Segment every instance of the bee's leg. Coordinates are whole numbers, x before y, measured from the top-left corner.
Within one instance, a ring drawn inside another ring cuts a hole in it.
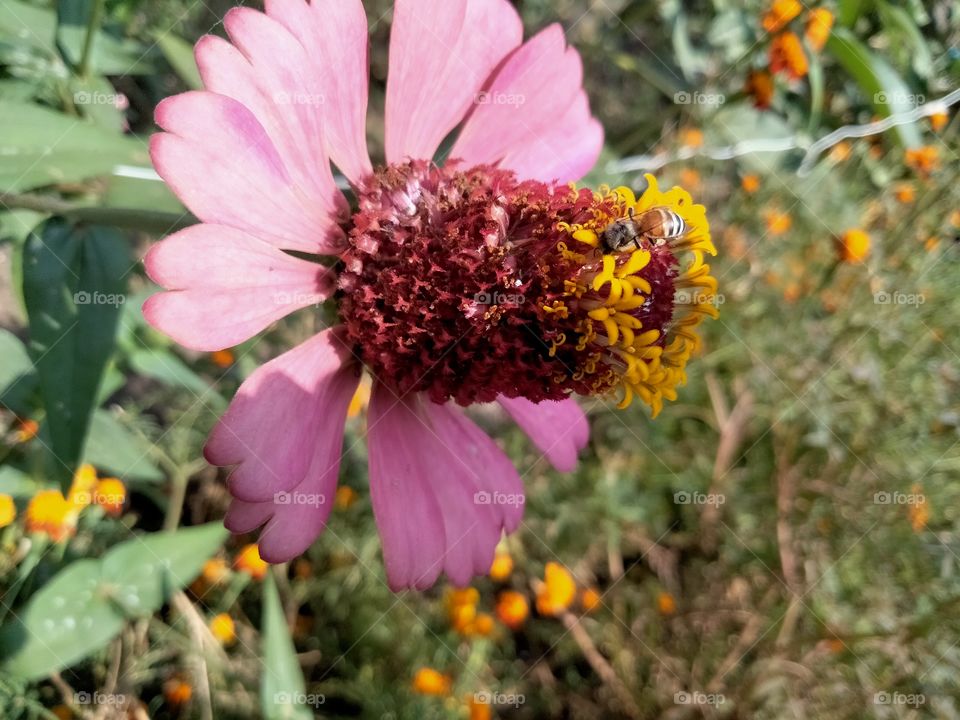
[[[636,236],[632,239],[635,245],[637,250],[641,250],[642,248],[639,241],[640,240],[640,236]]]

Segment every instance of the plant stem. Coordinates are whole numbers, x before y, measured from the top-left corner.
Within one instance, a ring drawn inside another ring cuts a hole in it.
[[[56,198],[32,194],[8,194],[0,193],[0,209],[21,209],[61,216],[84,223],[139,230],[159,234],[170,233],[195,224],[196,220],[189,214],[179,215],[171,213],[134,209],[75,205]]]
[[[90,15],[88,22],[86,35],[81,58],[78,68],[78,73],[81,78],[88,78],[90,74],[95,37],[99,31],[105,4],[105,0],[93,0]]]

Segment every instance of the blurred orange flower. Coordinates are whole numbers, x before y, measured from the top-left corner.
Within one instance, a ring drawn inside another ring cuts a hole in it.
[[[755,193],[760,188],[760,179],[757,175],[750,174],[743,176],[741,183],[742,189],[749,194]]]
[[[765,14],[762,20],[762,26],[767,32],[772,33],[779,31],[799,15],[803,9],[802,3],[797,0],[774,0],[770,8]]]
[[[336,491],[335,498],[335,505],[337,509],[344,510],[353,505],[357,498],[357,493],[350,487],[346,485],[339,485]]]
[[[171,678],[164,683],[163,688],[163,694],[167,703],[172,706],[181,706],[189,702],[192,696],[192,687],[186,682],[178,678]]]
[[[949,123],[950,117],[947,111],[940,111],[929,116],[929,119],[931,127],[935,132],[941,132],[947,125]]]
[[[118,516],[122,513],[124,504],[126,499],[126,488],[122,481],[116,478],[104,478],[97,482],[92,495],[93,503],[103,508],[106,513],[112,516]]]
[[[511,590],[505,590],[499,594],[495,610],[498,619],[511,630],[518,630],[526,620],[529,614],[529,605],[527,599],[522,593]]]
[[[682,128],[680,132],[680,141],[682,146],[692,148],[698,148],[702,146],[704,142],[704,136],[702,130],[692,127]]]
[[[224,349],[211,353],[210,358],[214,365],[222,369],[230,368],[235,363],[235,357],[232,351],[228,349]]]
[[[227,646],[235,642],[236,638],[236,631],[234,622],[230,615],[226,613],[220,613],[212,618],[209,623],[209,628],[213,636],[223,645]]]
[[[914,498],[914,502],[908,504],[908,515],[911,526],[914,532],[918,533],[925,529],[929,520],[930,514],[927,499],[923,491],[923,487],[917,483],[911,486],[911,494]]]
[[[25,443],[34,438],[37,434],[39,430],[39,423],[32,419],[25,418],[18,420],[17,427],[14,437],[16,443]]]
[[[414,676],[412,683],[412,688],[414,692],[424,695],[436,696],[440,696],[448,694],[450,690],[452,682],[451,677],[432,668],[425,667],[419,669]]]
[[[75,472],[67,497],[67,501],[76,508],[81,509],[89,505],[93,502],[93,494],[97,481],[97,473],[95,468],[89,464],[83,464]]]
[[[816,51],[822,50],[828,39],[834,23],[834,17],[830,10],[823,8],[815,8],[809,12],[806,25],[806,31],[805,36],[809,45]]]
[[[79,510],[75,505],[67,501],[60,490],[46,490],[38,492],[30,501],[25,512],[25,528],[28,533],[36,533],[48,536],[55,542],[60,542],[72,536],[76,530],[77,517]]]
[[[763,70],[751,70],[747,77],[744,88],[744,92],[751,97],[756,108],[765,110],[770,108],[772,103],[775,88],[773,78],[770,72]]]
[[[469,699],[467,704],[469,712],[469,720],[491,720],[492,716],[492,710],[490,704],[476,697],[479,693]]]
[[[4,494],[0,494],[0,528],[6,527],[13,523],[16,517],[16,507],[13,499],[10,495]]]
[[[905,155],[905,164],[912,169],[922,175],[927,175],[931,173],[939,167],[939,154],[937,148],[930,146],[924,146],[919,148],[911,148],[906,150]]]
[[[870,245],[870,238],[868,234],[862,230],[858,229],[849,229],[842,234],[840,238],[840,254],[843,261],[852,263],[861,262],[869,255]]]
[[[248,544],[242,548],[235,560],[234,564],[234,568],[239,571],[248,573],[255,580],[262,580],[265,576],[270,565],[261,558],[257,544]]]
[[[602,599],[600,594],[595,588],[585,588],[581,595],[581,604],[585,612],[591,613],[597,610],[602,604]]]
[[[912,184],[904,182],[905,183],[898,183],[894,188],[894,195],[898,202],[905,204],[913,203],[915,199],[915,192],[914,187]]]
[[[768,233],[775,236],[779,236],[788,232],[792,225],[792,218],[788,213],[777,210],[768,210],[765,214],[765,220]]]
[[[447,591],[445,598],[445,603],[448,617],[452,627],[458,632],[465,633],[470,629],[477,615],[477,604],[479,600],[479,593],[475,588],[469,587],[461,589],[454,588]]]
[[[545,576],[543,586],[537,591],[536,606],[538,611],[541,615],[548,616],[558,615],[569,607],[575,598],[576,590],[576,585],[573,577],[567,569],[558,563],[554,562],[548,562],[545,568]]]
[[[505,552],[497,552],[489,570],[489,575],[495,582],[505,582],[510,576],[514,567],[514,562],[510,554]]]
[[[769,62],[770,70],[774,73],[784,73],[789,77],[795,80],[802,78],[808,73],[809,67],[807,59],[800,40],[797,35],[791,32],[786,32],[774,38],[769,49]]]
[[[669,592],[661,591],[657,597],[657,606],[659,614],[667,616],[675,614],[677,609],[675,598]]]

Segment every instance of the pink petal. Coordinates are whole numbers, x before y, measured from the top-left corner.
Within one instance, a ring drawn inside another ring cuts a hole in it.
[[[514,531],[522,517],[524,497],[522,483],[512,463],[489,437],[456,407],[435,404],[419,393],[398,401],[391,392],[378,383],[373,390],[369,408],[368,425],[371,500],[382,541],[388,583],[392,589],[430,587],[443,570],[455,584],[466,585],[472,577],[487,573],[503,530]]]
[[[320,493],[330,489],[336,480],[347,408],[358,383],[358,372],[340,327],[325,331],[260,367],[244,382],[227,411],[212,431],[204,451],[208,461],[216,466],[237,465],[228,481],[231,495],[247,503],[270,503],[277,499],[277,494],[304,488]]]
[[[507,59],[484,91],[484,100],[467,119],[449,157],[463,159],[468,167],[484,163],[496,163],[514,170],[523,178],[565,182],[578,179],[593,166],[602,146],[602,129],[590,115],[582,89],[582,64],[576,49],[567,48],[562,28],[553,24],[531,39]]]
[[[329,198],[309,195],[297,184],[262,126],[248,108],[231,98],[207,92],[189,92],[165,100],[157,107],[156,118],[159,125],[170,132],[154,135],[149,146],[156,169],[185,204],[203,221],[231,226],[262,238],[280,248],[332,254],[338,251],[343,232],[336,225],[336,213]]]
[[[334,290],[334,274],[323,266],[293,257],[242,231],[220,225],[200,224],[183,230],[153,246],[145,258],[147,272],[153,280],[171,292],[155,294],[146,301],[143,311],[147,321],[185,347],[202,351],[211,351],[236,346],[294,310],[325,301]]]
[[[266,0],[267,14],[279,22],[307,48],[307,61],[311,63],[310,74],[322,91],[324,102],[318,105],[324,116],[324,138],[327,154],[354,185],[372,172],[366,141],[366,116],[368,97],[368,33],[366,16],[361,0],[315,0],[309,5],[301,0]]]
[[[498,401],[536,446],[548,459],[556,469],[562,472],[571,472],[576,468],[578,454],[586,445],[589,439],[589,427],[585,414],[573,397],[562,401],[546,401],[534,403],[524,398],[508,398],[502,395]]]
[[[386,155],[388,162],[400,162],[407,158],[431,159],[442,141],[460,122],[476,100],[477,94],[495,68],[508,53],[519,45],[522,39],[522,25],[516,12],[506,0],[396,0],[391,35],[386,105]]]

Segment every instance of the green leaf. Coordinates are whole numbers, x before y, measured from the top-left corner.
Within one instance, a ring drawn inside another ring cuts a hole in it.
[[[109,592],[101,580],[100,561],[85,558],[70,565],[59,573],[30,599],[25,609],[18,612],[14,621],[4,626],[0,633],[0,654],[4,657],[3,668],[5,672],[30,680],[36,680],[68,667],[107,645],[122,629],[125,620],[108,599]]]
[[[37,381],[34,366],[24,345],[15,335],[4,329],[0,329],[0,357],[2,361],[0,365],[0,403],[18,412],[24,412],[27,408],[27,399],[36,386]]]
[[[56,17],[53,12],[19,0],[5,0],[0,5],[0,39],[21,45],[25,45],[50,52],[55,52],[55,39]]]
[[[199,575],[205,562],[223,545],[227,532],[221,523],[210,523],[205,525],[168,532],[148,534],[126,542],[108,552],[103,559],[103,578],[111,584],[113,600],[131,617],[147,617],[160,608],[169,598],[173,592],[186,586]]]
[[[149,460],[150,447],[147,442],[129,431],[110,413],[104,410],[97,410],[93,416],[83,456],[84,461],[131,484],[136,481],[151,483],[161,483],[165,478],[164,474]]]
[[[862,14],[868,10],[872,0],[839,0],[838,7],[838,21],[841,26],[848,27],[852,27]]]
[[[77,663],[108,644],[121,630],[127,617],[146,617],[157,611],[173,592],[184,587],[200,573],[203,563],[221,547],[227,532],[218,522],[168,533],[160,533],[134,538],[114,547],[102,560],[84,559],[73,563],[59,573],[36,593],[16,615],[17,619],[0,628],[0,653],[4,672],[29,680],[39,679]]]
[[[0,192],[12,192],[53,183],[76,182],[87,178],[110,174],[117,164],[149,165],[149,158],[145,146],[134,139],[122,136],[92,122],[69,117],[32,103],[1,102],[0,107],[0,157],[4,158],[0,166]]]
[[[934,61],[927,42],[910,13],[902,7],[885,2],[880,2],[877,7],[880,17],[890,34],[896,39],[903,39],[903,43],[910,54],[912,68],[917,75],[922,78],[929,78],[933,71]]]
[[[26,500],[34,495],[38,489],[37,483],[27,474],[9,465],[0,466],[0,493],[8,495],[16,499],[22,499]]]
[[[127,243],[116,231],[100,227],[76,228],[59,219],[52,219],[30,234],[24,251],[23,288],[30,326],[30,351],[37,369],[54,454],[59,461],[54,468],[66,481],[79,461],[104,369],[112,354],[117,323],[124,298],[125,276],[130,267]]]
[[[185,388],[195,394],[205,403],[221,407],[226,404],[224,399],[211,387],[209,383],[198,375],[179,358],[168,350],[142,349],[132,352],[129,359],[132,368],[139,374],[156,380],[170,386]]]
[[[847,30],[843,28],[835,28],[828,40],[827,47],[848,73],[857,83],[878,115],[885,118],[893,114],[908,112],[915,107],[917,97],[892,67],[882,58],[873,54]],[[900,143],[906,147],[916,147],[922,144],[918,128],[915,123],[896,126],[893,130]]]
[[[129,39],[119,39],[102,30],[95,35],[93,48],[92,71],[97,74],[106,75],[129,75],[146,74],[153,71],[153,65],[146,59],[150,51],[140,43]],[[75,66],[80,62],[86,37],[88,22],[94,0],[58,0],[58,18],[57,39],[66,60]]]
[[[263,675],[261,682],[261,709],[265,720],[310,720],[314,714],[301,702],[306,699],[304,678],[297,659],[291,636],[273,577],[269,573],[263,584]]]
[[[76,78],[71,81],[72,99],[75,106],[83,115],[104,128],[120,135],[124,132],[126,121],[123,111],[119,107],[124,98],[107,79],[101,76],[92,76],[88,78]]]
[[[193,45],[169,32],[156,35],[157,45],[171,66],[183,82],[191,89],[197,90],[202,89],[203,85],[194,56]]]

